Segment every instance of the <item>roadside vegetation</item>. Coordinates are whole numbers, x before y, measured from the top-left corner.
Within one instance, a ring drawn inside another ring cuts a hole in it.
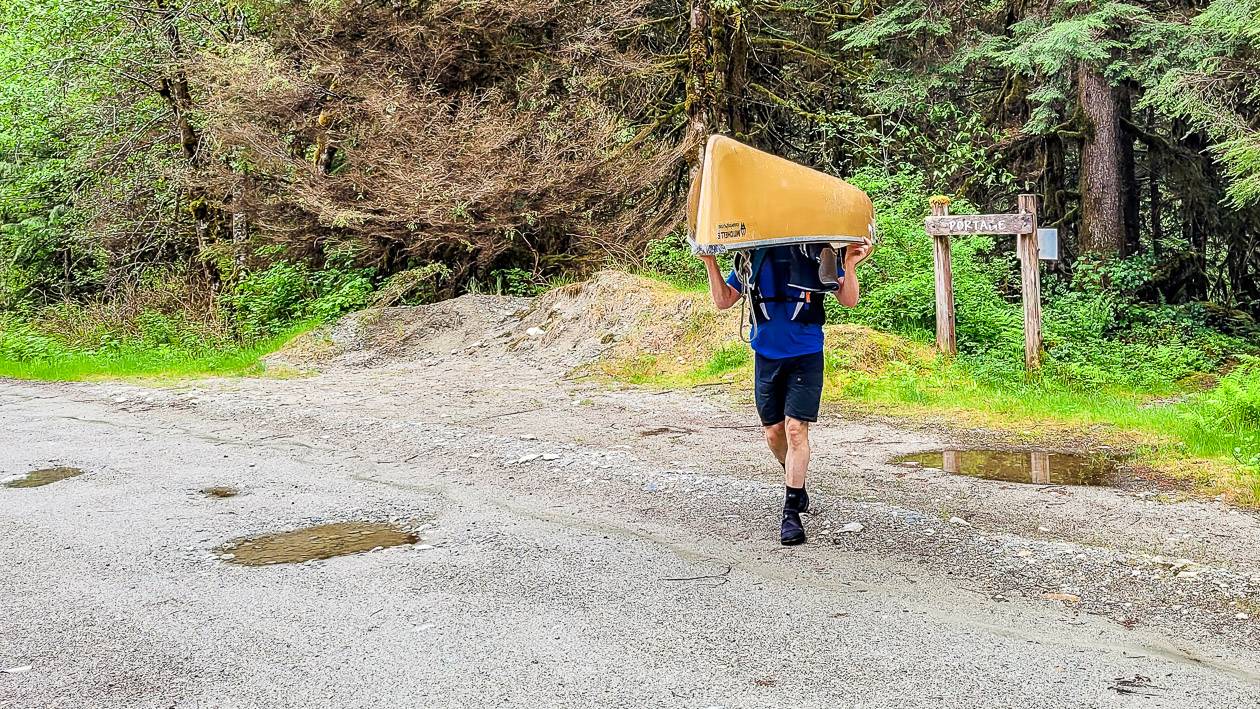
[[[255,373],[262,370],[258,360],[295,335],[350,310],[360,309],[387,292],[376,288],[367,271],[330,269],[314,271],[302,265],[282,262],[242,278],[211,304],[194,302],[205,295],[189,290],[180,274],[153,272],[122,297],[67,300],[38,307],[16,308],[0,314],[0,376],[70,380],[109,376],[178,376]]]
[[[0,377],[58,381],[74,381],[100,378],[139,377],[177,378],[208,375],[242,375],[263,373],[260,358],[277,349],[292,336],[304,331],[300,327],[279,336],[243,344],[234,340],[217,340],[194,328],[173,332],[168,329],[147,330],[136,335],[90,340],[53,337],[24,323],[5,325],[0,352]]]

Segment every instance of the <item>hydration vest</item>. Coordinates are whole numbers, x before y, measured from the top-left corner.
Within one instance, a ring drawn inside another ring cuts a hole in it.
[[[825,295],[838,289],[836,284],[824,284],[819,277],[819,255],[822,245],[804,244],[756,249],[747,258],[751,259],[750,277],[745,285],[751,307],[751,322],[754,326],[770,321],[771,315],[767,303],[793,303],[788,319],[806,324],[823,324],[825,320]],[[767,280],[774,292],[762,292],[762,267],[770,269]]]

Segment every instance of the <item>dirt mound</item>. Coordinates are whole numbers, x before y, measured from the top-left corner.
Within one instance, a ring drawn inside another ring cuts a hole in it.
[[[424,306],[371,309],[348,315],[336,323],[301,336],[267,359],[268,363],[304,368],[433,365],[450,355],[524,358],[535,365],[599,371],[628,381],[646,381],[698,375],[702,378],[721,375],[749,361],[747,347],[740,342],[740,308],[717,312],[706,292],[684,291],[656,280],[612,270],[599,272],[586,281],[554,289],[534,299],[471,295]],[[852,324],[827,327],[829,347],[841,367],[876,372],[892,361],[926,363],[932,359],[931,351],[895,336]]]
[[[696,333],[707,333],[717,314],[705,294],[682,292],[664,283],[618,271],[601,271],[586,281],[559,288],[532,299],[470,294],[431,305],[369,309],[348,315],[335,323],[300,336],[266,359],[269,364],[307,369],[328,366],[370,367],[432,361],[434,357],[459,353],[516,355],[570,368],[591,363],[615,351],[668,351]],[[722,327],[733,337],[736,326],[731,322]]]
[[[391,364],[404,365],[468,349],[479,349],[496,338],[503,338],[512,332],[518,316],[528,308],[530,299],[477,295],[466,295],[430,305],[377,308],[352,313],[330,325],[319,328],[296,338],[266,359],[268,365],[292,366],[301,369],[331,365],[367,367]]]
[[[537,298],[522,320],[522,335],[512,340],[511,347],[521,353],[535,352],[571,367],[592,363],[601,359],[666,354],[686,346],[693,355],[700,349],[698,345],[736,337],[738,315],[730,313],[719,314],[709,300],[707,293],[681,291],[666,283],[617,271],[600,271],[589,280],[553,290]]]

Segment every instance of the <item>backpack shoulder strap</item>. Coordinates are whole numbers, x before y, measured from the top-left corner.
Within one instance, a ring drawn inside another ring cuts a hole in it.
[[[747,291],[751,293],[758,290],[759,275],[763,264],[767,255],[767,249],[762,248],[758,249],[754,249],[751,256],[750,283],[744,284]]]

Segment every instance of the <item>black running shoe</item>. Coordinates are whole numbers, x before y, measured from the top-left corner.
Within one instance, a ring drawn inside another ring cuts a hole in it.
[[[801,544],[806,541],[806,535],[798,512],[790,510],[784,510],[781,527],[781,544],[785,546],[789,546]]]

